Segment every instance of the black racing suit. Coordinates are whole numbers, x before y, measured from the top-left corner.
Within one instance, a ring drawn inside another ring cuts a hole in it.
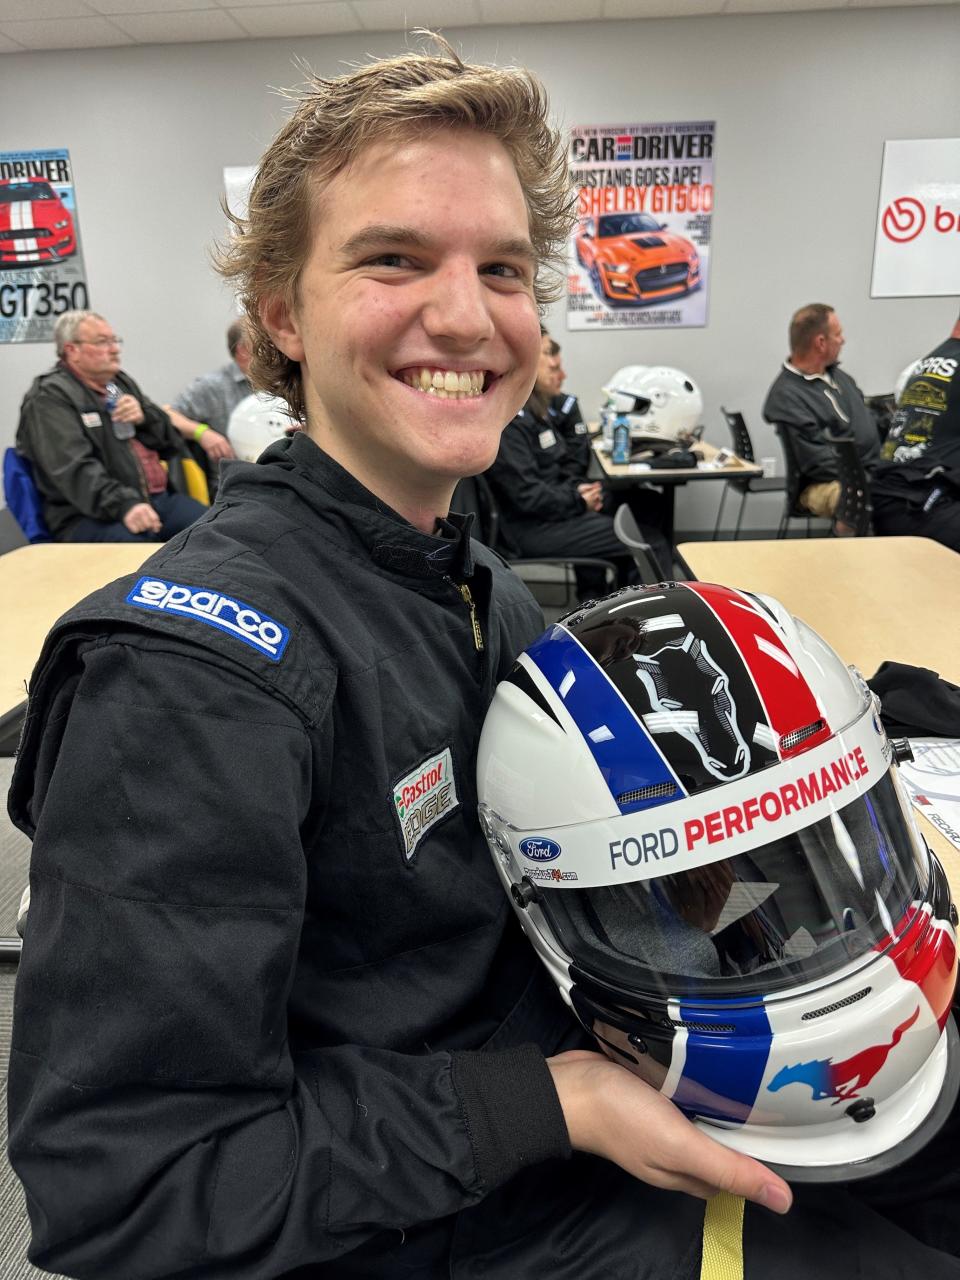
[[[17,436],[17,449],[33,463],[35,481],[43,499],[45,520],[54,538],[68,541],[71,527],[83,516],[106,523],[119,521],[135,505],[149,501],[149,493],[140,463],[128,439],[117,439],[103,401],[61,364],[35,379],[23,400]],[[147,398],[133,379],[121,371],[112,378],[122,393],[133,395],[141,405],[145,420],[135,428],[136,438],[166,461],[188,457],[188,449],[163,410]]]
[[[359,1280],[533,1280],[692,1280],[700,1274],[702,1201],[650,1187],[601,1160],[568,1154],[567,1133],[543,1055],[585,1043],[516,925],[477,826],[474,769],[478,733],[495,683],[541,623],[527,592],[492,553],[463,539],[454,519],[434,538],[414,531],[300,434],[269,449],[261,465],[229,465],[217,506],[132,575],[87,599],[53,629],[35,673],[10,803],[12,818],[34,838],[30,908],[17,987],[9,1084],[10,1159],[26,1190],[36,1264],[87,1280]],[[923,1248],[842,1188],[829,1188],[783,1220],[750,1208],[744,1223],[748,1280],[863,1276],[957,1280],[960,1264]],[[478,650],[463,584],[475,602],[484,645]],[[917,1177],[908,1182],[924,1206],[935,1203]],[[957,1220],[950,1198],[943,1231]]]
[[[550,398],[548,414],[552,424],[565,440],[570,455],[581,477],[587,475],[591,457],[591,444],[589,432],[576,397],[560,393]]]
[[[621,586],[636,579],[634,563],[614,531],[611,494],[604,493],[604,510],[588,510],[577,486],[589,481],[582,464],[580,445],[574,444],[549,412],[543,417],[530,400],[503,432],[497,457],[486,475],[500,508],[500,531],[508,551],[522,556],[593,557],[608,560],[616,566]],[[659,496],[639,487],[626,495],[638,525],[652,547],[664,577],[671,575],[672,549],[659,528],[649,518],[649,507],[659,503]],[[577,569],[580,597],[604,594],[603,577],[592,569]]]
[[[476,821],[475,748],[492,689],[543,624],[529,592],[495,555],[448,526],[448,537],[426,537],[387,510],[302,434],[271,449],[268,465],[231,467],[216,508],[136,573],[89,597],[54,628],[36,670],[11,799],[13,819],[33,837],[32,900],[19,976],[10,1085],[11,1159],[28,1193],[38,1265],[105,1280],[190,1273],[272,1278],[306,1262],[333,1259],[387,1228],[408,1228],[470,1205],[525,1164],[568,1153],[566,1129],[543,1057],[577,1032],[516,924]],[[174,609],[161,603],[163,587],[135,586],[141,579],[190,586]],[[483,634],[479,652],[460,584],[468,583]],[[414,793],[440,757],[444,785]]]
[[[874,525],[877,533],[928,536],[960,552],[960,338],[951,337],[923,359],[906,383],[897,406],[873,482]]]

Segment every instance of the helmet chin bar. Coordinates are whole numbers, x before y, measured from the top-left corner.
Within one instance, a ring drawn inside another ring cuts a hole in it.
[[[731,1148],[754,1157],[790,1181],[815,1183],[846,1182],[872,1177],[899,1166],[923,1148],[936,1135],[951,1112],[960,1088],[960,1073],[956,1068],[960,1037],[951,1016],[932,1055],[916,1075],[859,1122],[855,1112],[847,1119],[791,1136],[787,1142],[776,1128],[752,1124],[748,1128],[728,1128],[694,1117],[694,1123],[710,1137]],[[882,1117],[885,1123],[883,1128],[870,1122]]]

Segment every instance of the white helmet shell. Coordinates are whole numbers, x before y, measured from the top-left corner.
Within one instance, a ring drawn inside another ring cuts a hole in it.
[[[627,589],[561,620],[530,646],[495,692],[477,750],[479,815],[497,871],[530,940],[565,998],[604,1051],[668,1097],[717,1140],[774,1165],[795,1180],[828,1181],[868,1176],[900,1163],[932,1137],[956,1098],[960,1069],[951,1006],[957,971],[956,936],[946,877],[920,836],[870,689],[818,635],[771,599],[696,581]]]
[[[697,384],[684,372],[673,367],[632,365],[619,369],[602,389],[614,410],[627,415],[633,440],[667,448],[683,445],[698,437],[703,415],[703,399]]]
[[[269,445],[283,438],[298,426],[286,401],[281,398],[261,393],[254,393],[239,402],[231,414],[227,430],[228,438],[238,459],[254,463]]]

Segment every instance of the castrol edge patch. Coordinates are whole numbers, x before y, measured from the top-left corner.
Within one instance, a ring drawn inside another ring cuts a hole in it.
[[[409,863],[414,859],[418,845],[431,828],[454,812],[459,806],[450,747],[427,758],[394,784],[392,790],[392,801],[402,835],[405,861]]]

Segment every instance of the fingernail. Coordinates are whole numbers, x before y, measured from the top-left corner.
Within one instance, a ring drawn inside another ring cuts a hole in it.
[[[761,1194],[761,1203],[769,1209],[779,1214],[786,1214],[790,1209],[792,1200],[788,1191],[778,1184],[766,1184],[763,1188]]]

